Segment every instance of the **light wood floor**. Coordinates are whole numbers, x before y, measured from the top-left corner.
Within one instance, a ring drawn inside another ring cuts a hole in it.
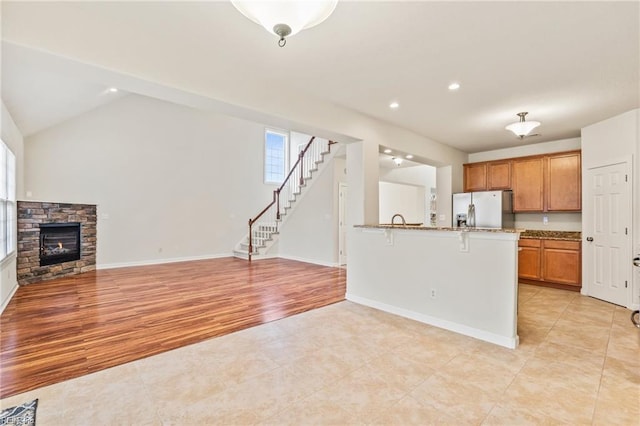
[[[0,318],[0,399],[39,387],[56,383],[198,342],[344,300],[346,285],[346,270],[281,259],[260,260],[252,263],[234,258],[219,259],[97,271],[60,279],[20,287]]]

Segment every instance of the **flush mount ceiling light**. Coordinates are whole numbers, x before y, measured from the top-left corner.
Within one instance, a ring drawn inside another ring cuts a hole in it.
[[[408,159],[412,159],[413,157],[413,155],[411,154],[407,154],[405,157]]]
[[[273,33],[280,37],[278,44],[282,48],[286,43],[286,37],[293,35],[304,29],[310,28],[321,23],[331,15],[337,4],[338,0],[283,0],[279,1],[265,0],[259,1],[231,0],[232,5],[249,19],[262,26],[268,31]]]
[[[391,149],[387,148],[386,150],[385,148],[383,152],[387,154],[389,154],[393,151]]]
[[[399,108],[399,103],[397,102],[391,102],[389,106],[391,109],[395,109]]]
[[[402,158],[396,157],[392,157],[393,162],[398,166],[400,166],[402,164],[403,160]]]
[[[538,127],[541,123],[536,121],[525,121],[525,117],[529,112],[522,112],[517,114],[521,119],[517,122],[513,123],[506,126],[505,129],[512,131],[515,135],[521,138],[521,139],[528,135],[534,128]]]
[[[449,90],[454,91],[459,89],[460,88],[460,84],[456,82],[452,82],[448,87]]]

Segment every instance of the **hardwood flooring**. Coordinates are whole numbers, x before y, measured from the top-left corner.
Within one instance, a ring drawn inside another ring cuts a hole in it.
[[[75,276],[20,287],[0,318],[0,398],[56,383],[198,342],[344,300],[346,287],[346,270],[281,259],[272,259],[249,262],[233,258],[218,259],[96,271]]]

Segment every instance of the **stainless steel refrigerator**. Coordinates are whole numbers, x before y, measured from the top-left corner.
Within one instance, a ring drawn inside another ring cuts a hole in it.
[[[454,193],[452,202],[453,208],[452,212],[453,214],[452,227],[496,228],[501,229],[514,228],[515,224],[515,217],[513,211],[512,197],[513,197],[512,191],[482,191],[478,192]]]

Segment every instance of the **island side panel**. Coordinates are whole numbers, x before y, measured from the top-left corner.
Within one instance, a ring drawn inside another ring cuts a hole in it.
[[[518,345],[517,326],[517,233],[406,230],[398,229],[356,228],[351,231],[349,259],[347,273],[347,299],[360,303],[504,346],[514,348]]]

